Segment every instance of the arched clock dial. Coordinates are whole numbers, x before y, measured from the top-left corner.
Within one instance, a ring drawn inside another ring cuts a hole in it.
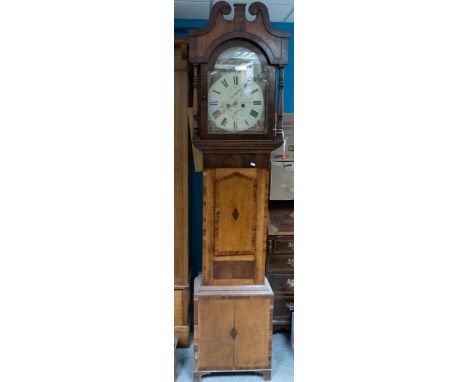
[[[261,86],[251,77],[247,77],[245,72],[230,72],[220,76],[210,87],[208,93],[208,111],[209,119],[216,128],[232,133],[242,132],[251,129],[255,129],[259,123],[263,123],[264,113],[264,95]]]

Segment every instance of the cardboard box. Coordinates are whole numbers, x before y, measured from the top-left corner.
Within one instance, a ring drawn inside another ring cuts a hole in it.
[[[288,161],[282,162],[272,162],[271,165],[270,193],[270,200],[294,200],[294,162]]]

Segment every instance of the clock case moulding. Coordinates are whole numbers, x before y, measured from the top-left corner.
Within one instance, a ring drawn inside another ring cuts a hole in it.
[[[233,4],[234,20],[226,20],[225,16],[232,12],[230,3],[222,1],[213,6],[208,25],[202,29],[189,29],[189,60],[193,69],[193,144],[203,152],[203,168],[247,168],[251,167],[268,168],[271,152],[282,144],[283,93],[284,81],[284,68],[288,60],[288,48],[290,33],[273,29],[270,22],[267,7],[259,2],[252,3],[248,8],[249,13],[255,16],[254,21],[248,21],[245,16],[246,4]],[[268,77],[268,84],[265,112],[266,134],[227,133],[219,134],[208,133],[208,72],[213,70],[217,58],[224,50],[238,46],[248,48],[257,54],[262,64],[262,68]],[[275,111],[275,102],[278,97],[277,115]],[[276,75],[278,74],[278,93],[276,89]]]

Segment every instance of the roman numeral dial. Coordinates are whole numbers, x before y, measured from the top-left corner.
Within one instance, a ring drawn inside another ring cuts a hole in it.
[[[229,72],[213,72],[209,73],[208,105],[208,124],[209,132],[223,133],[255,133],[264,131],[265,123],[264,119],[265,113],[265,103],[264,90],[266,85],[259,80],[252,78],[247,70]]]

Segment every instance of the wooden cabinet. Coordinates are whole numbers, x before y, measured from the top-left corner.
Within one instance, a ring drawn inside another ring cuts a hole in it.
[[[278,202],[270,205],[269,216],[270,216],[268,230],[268,248],[266,266],[266,274],[273,290],[275,295],[274,300],[273,329],[276,330],[290,327],[292,313],[294,309],[294,249],[293,220],[293,204],[290,202]]]
[[[210,285],[234,285],[257,284],[262,285],[264,281],[265,254],[266,250],[265,245],[267,215],[268,169],[220,168],[218,169],[206,169],[204,173],[203,239],[203,283]]]
[[[194,381],[199,381],[202,375],[214,372],[240,371],[247,370],[262,373],[266,380],[270,380],[271,366],[271,339],[272,330],[271,321],[273,310],[273,293],[267,281],[262,285],[230,286],[211,286],[201,285],[201,277],[195,278],[194,301],[195,316],[194,323],[194,349],[195,353],[194,376]]]
[[[189,136],[187,110],[188,102],[188,39],[176,39],[174,46],[174,150],[174,276],[174,324],[178,339],[178,347],[189,347],[189,314],[190,298],[189,283],[190,279],[189,268],[188,235],[188,152]]]

